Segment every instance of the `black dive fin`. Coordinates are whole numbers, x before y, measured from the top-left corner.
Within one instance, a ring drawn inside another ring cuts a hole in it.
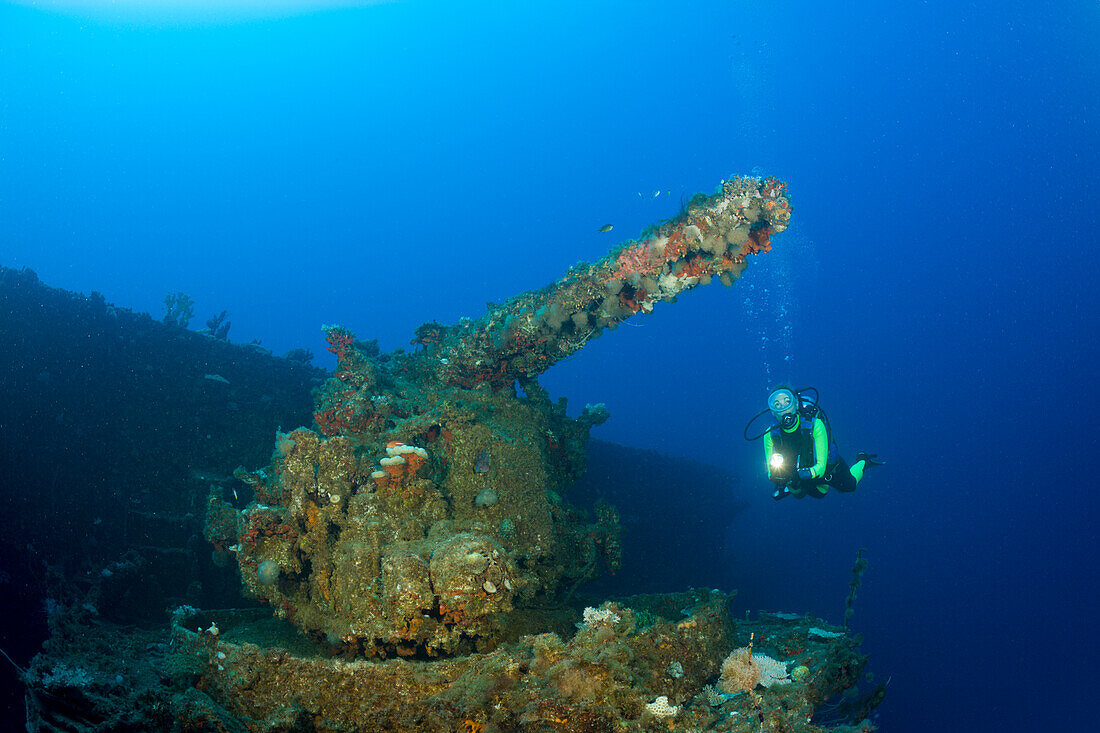
[[[866,453],[861,451],[857,455],[857,462],[862,459],[865,463],[865,468],[875,466],[885,465],[885,460],[877,460],[877,454]]]

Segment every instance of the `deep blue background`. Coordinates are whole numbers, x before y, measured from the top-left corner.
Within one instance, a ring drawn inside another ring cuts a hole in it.
[[[44,281],[159,315],[165,293],[185,290],[198,302],[195,326],[224,307],[232,313],[232,341],[260,340],[278,353],[304,345],[325,356],[319,325],[338,321],[389,349],[406,344],[419,322],[481,315],[485,302],[541,285],[677,209],[680,197],[757,166],[790,182],[795,224],[730,292],[714,284],[596,341],[542,380],[555,396],[607,404],[613,416],[597,437],[725,465],[741,475],[752,505],[699,563],[735,565],[745,607],[810,611],[839,622],[857,548],[871,558],[854,621],[879,676],[892,676],[880,723],[889,731],[1089,729],[1097,682],[1097,325],[1098,135],[1100,5],[1094,2],[748,3],[693,3],[400,3],[281,16],[171,13],[159,19],[116,7],[108,14],[0,6],[0,264],[33,267]],[[890,458],[854,495],[771,503],[757,446],[740,439],[744,420],[760,408],[766,386],[781,379],[818,385],[845,453],[872,449]]]

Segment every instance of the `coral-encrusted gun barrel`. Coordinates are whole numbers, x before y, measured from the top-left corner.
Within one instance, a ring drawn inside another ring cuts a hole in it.
[[[578,350],[589,340],[639,312],[650,312],[658,302],[674,300],[680,293],[716,278],[728,286],[744,271],[746,256],[770,250],[770,235],[785,230],[792,212],[785,184],[773,178],[739,177],[723,182],[718,192],[708,197],[698,193],[676,218],[654,227],[635,240],[627,242],[596,263],[575,265],[562,279],[539,290],[526,292],[490,309],[486,316],[451,327],[429,322],[418,329],[413,343],[423,346],[421,367],[433,373],[442,383],[468,388],[484,382],[498,388],[534,377]]]

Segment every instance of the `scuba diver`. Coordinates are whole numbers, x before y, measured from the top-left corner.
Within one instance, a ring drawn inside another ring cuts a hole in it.
[[[867,467],[883,465],[884,461],[876,460],[877,454],[859,452],[855,463],[851,466],[841,457],[825,412],[818,404],[818,391],[811,386],[796,391],[785,384],[769,392],[768,407],[750,420],[745,429],[746,441],[763,438],[768,477],[777,487],[772,497],[777,501],[787,496],[823,498],[829,486],[843,493],[854,492]],[[749,438],[748,430],[758,418],[769,412],[776,421],[762,433]]]

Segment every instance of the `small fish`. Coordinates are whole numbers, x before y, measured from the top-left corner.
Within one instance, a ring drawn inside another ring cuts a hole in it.
[[[661,194],[661,192],[658,188],[651,197],[654,199],[658,198]]]
[[[606,233],[612,231],[614,225],[610,224],[606,224],[599,228],[599,233]]]
[[[472,470],[476,473],[487,473],[490,469],[490,454],[488,450],[482,450],[477,456]]]

